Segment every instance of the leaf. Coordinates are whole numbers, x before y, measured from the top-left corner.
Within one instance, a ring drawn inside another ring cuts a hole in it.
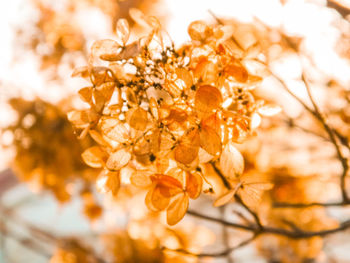
[[[198,130],[193,130],[187,134],[183,135],[178,145],[175,147],[174,152],[174,156],[175,160],[183,164],[187,165],[191,163],[195,160],[198,155],[200,141],[199,143],[199,135]]]
[[[140,107],[137,108],[129,111],[127,116],[130,127],[135,128],[133,129],[144,131],[146,128],[148,124],[148,119],[147,112],[143,109]]]
[[[106,167],[110,170],[116,171],[120,169],[128,164],[131,158],[131,154],[127,151],[125,149],[121,149],[111,154],[108,159],[106,163]]]
[[[122,122],[115,118],[102,118],[100,122],[100,127],[103,135],[112,140],[120,143],[124,143],[128,141],[129,137],[129,133],[128,130]]]
[[[243,157],[239,151],[236,148],[232,142],[228,142],[230,143],[226,144],[220,158],[220,165],[221,171],[227,178],[234,179],[242,174],[244,170],[244,161]]]
[[[186,172],[186,191],[191,199],[197,199],[199,196],[201,192],[202,188],[203,180],[200,174],[195,172],[193,173]]]
[[[167,210],[167,223],[170,225],[174,225],[178,223],[185,215],[187,211],[189,204],[189,199],[187,194],[185,193],[177,195],[171,203]]]
[[[125,45],[129,38],[130,32],[129,25],[126,19],[119,19],[117,23],[116,30],[117,37],[121,40],[123,46],[125,46]]]
[[[237,190],[238,189],[232,189],[230,190],[215,200],[214,204],[212,205],[216,207],[217,207],[227,204],[233,197]]]
[[[130,182],[135,186],[141,188],[149,188],[152,183],[150,176],[152,173],[149,171],[143,171],[138,170],[134,172],[133,172],[130,178]]]
[[[200,146],[206,151],[210,154],[215,156],[217,153],[221,152],[222,148],[221,139],[214,129],[208,126],[202,126],[199,135],[200,133]]]
[[[104,151],[98,146],[94,146],[87,149],[82,153],[82,157],[85,163],[91,167],[96,168],[100,168],[104,165],[105,161],[107,158],[107,153]]]
[[[119,190],[120,186],[120,176],[119,171],[115,172],[114,172],[107,170],[103,170],[99,175],[97,178],[96,183],[96,187],[98,191],[102,193],[106,193],[111,192],[113,196],[116,196]]]
[[[223,100],[222,97],[221,92],[215,87],[208,85],[204,85],[199,87],[196,93],[195,98],[195,108],[197,112],[201,113],[205,113],[209,114],[210,113],[214,111],[212,110],[218,109],[221,105]]]

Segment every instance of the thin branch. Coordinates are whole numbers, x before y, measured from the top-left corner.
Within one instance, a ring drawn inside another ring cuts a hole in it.
[[[226,250],[226,251],[230,249],[230,245],[229,238],[228,228],[224,226],[222,226],[222,232],[223,242],[225,246]],[[220,207],[220,211],[221,219],[225,219],[225,215],[226,207],[224,206],[222,207]],[[226,255],[227,263],[233,263],[232,258],[231,258],[229,253]]]
[[[234,196],[238,203],[242,205],[253,217],[259,229],[262,229],[263,227],[259,217],[258,217],[257,213],[250,209],[243,201],[238,194],[234,194],[236,195]]]
[[[349,200],[346,190],[345,180],[349,167],[347,158],[345,158],[335,137],[333,129],[331,129],[327,122],[327,121],[321,112],[312,95],[310,87],[307,81],[304,72],[302,75],[302,80],[304,83],[309,97],[311,102],[312,102],[314,108],[313,115],[321,122],[331,141],[336,151],[338,158],[342,164],[343,170],[341,177],[341,189],[343,200],[344,202],[348,202]]]
[[[255,234],[274,234],[288,237],[294,239],[298,239],[315,237],[317,236],[321,237],[325,236],[345,230],[350,228],[350,219],[343,222],[338,227],[324,230],[316,231],[307,231],[300,229],[300,231],[293,231],[282,228],[271,227],[262,225],[262,228],[260,228],[256,225],[245,225],[231,222],[199,213],[194,211],[188,210],[187,214],[206,220],[224,225],[230,227],[243,230],[252,232]]]
[[[229,255],[233,251],[246,245],[250,243],[255,239],[256,239],[258,235],[256,233],[249,238],[236,245],[232,247],[230,247],[220,252],[208,253],[204,253],[196,254],[183,249],[179,249],[173,250],[166,248],[163,250],[168,250],[184,254],[197,257],[199,258],[204,257],[225,257]]]
[[[218,175],[222,181],[225,187],[229,190],[233,189],[232,188],[230,183],[227,179],[217,167],[216,168],[215,162],[210,162],[210,163],[214,170]]]
[[[310,107],[290,90],[285,82],[270,70],[269,70],[272,76],[276,78],[282,85],[285,90],[294,98],[310,113],[318,120],[320,121],[329,137],[330,140],[334,146],[338,157],[342,165],[343,169],[340,186],[342,194],[343,201],[348,203],[349,199],[346,191],[345,178],[347,174],[349,169],[348,160],[343,155],[338,144],[334,130],[329,126],[327,122],[316,103],[313,97],[308,83],[305,77],[303,72],[302,76],[302,80],[304,83],[309,97],[314,109]],[[348,149],[350,147],[347,145]]]
[[[337,202],[323,203],[319,202],[305,203],[291,203],[279,202],[275,202],[273,205],[274,208],[306,208],[314,206],[327,207],[345,206],[350,205],[350,202],[346,202],[342,201],[341,202]]]

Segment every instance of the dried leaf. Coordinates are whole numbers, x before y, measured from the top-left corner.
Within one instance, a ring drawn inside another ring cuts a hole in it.
[[[202,21],[195,21],[191,23],[188,28],[188,33],[190,36],[192,40],[202,41],[206,39],[212,35],[212,29]]]
[[[109,102],[111,98],[116,87],[116,83],[114,82],[106,82],[96,88],[102,95],[107,103],[108,102]]]
[[[160,211],[165,209],[168,207],[170,200],[170,198],[166,197],[164,197],[161,193],[160,188],[157,186],[155,186],[151,188],[147,194],[145,200],[145,202],[148,208],[152,211]]]
[[[206,84],[211,84],[215,82],[218,76],[218,66],[213,62],[205,59],[200,62],[199,62],[194,70],[194,74],[195,78],[201,81]]]
[[[87,87],[80,89],[78,92],[79,95],[82,100],[88,103],[90,103],[92,98],[92,87]]]
[[[143,109],[140,107],[137,108],[132,110],[131,110],[127,113],[129,113],[127,117],[128,119],[129,126],[137,130],[139,130],[144,131],[146,128],[148,124],[148,119],[147,112]]]
[[[232,76],[236,81],[244,83],[247,82],[249,74],[248,73],[248,72],[242,64],[237,61],[233,62],[232,62],[226,66],[225,66],[224,70],[224,74],[227,76]]]
[[[116,57],[116,60],[127,60],[136,56],[140,53],[140,46],[138,41],[136,41],[128,45],[126,45]]]
[[[180,142],[175,148],[174,152],[174,156],[175,160],[183,164],[187,165],[191,163],[195,160],[198,155],[200,141],[199,140],[199,135],[198,130],[192,130],[192,131],[182,137]]]
[[[217,153],[221,152],[222,147],[221,140],[220,136],[218,135],[214,129],[208,126],[202,126],[199,135],[200,133],[200,146],[206,151],[210,154],[215,156]]]
[[[98,57],[104,60],[111,61],[119,60],[118,59],[118,54],[120,50],[120,46],[116,41],[109,39],[105,39],[103,40],[99,40],[94,42],[93,46],[91,48],[91,53],[93,57]]]
[[[126,19],[119,19],[117,23],[116,30],[117,37],[121,40],[123,46],[125,46],[125,45],[129,38],[130,33],[129,26],[129,25]]]
[[[121,149],[111,154],[108,159],[106,163],[106,167],[110,170],[116,171],[120,169],[128,164],[131,158],[131,154],[127,151],[125,149]]]
[[[176,196],[170,205],[167,210],[167,223],[170,225],[174,225],[178,223],[185,215],[187,211],[189,204],[189,199],[187,194],[183,193]]]
[[[104,140],[102,136],[98,131],[94,130],[91,130],[90,128],[89,133],[92,139],[102,146],[108,146],[108,143]]]
[[[193,85],[193,81],[192,77],[190,73],[187,69],[183,68],[176,68],[175,72],[179,80],[183,81],[184,85],[184,87],[189,88]]]
[[[105,98],[101,92],[96,89],[93,90],[94,107],[95,111],[100,113],[103,109],[106,102]]]
[[[103,118],[100,123],[100,127],[103,135],[112,140],[120,143],[124,143],[128,141],[129,137],[129,133],[128,130],[122,122],[115,118]]]
[[[130,181],[134,186],[141,188],[149,188],[152,183],[150,176],[152,173],[149,171],[143,171],[138,170],[131,174]]]
[[[216,207],[217,207],[227,204],[233,197],[237,190],[238,189],[232,189],[230,190],[215,200],[214,204],[212,204]]]
[[[94,146],[89,148],[82,153],[82,157],[85,163],[91,167],[96,168],[101,168],[104,164],[107,158],[107,153],[101,149],[102,148],[98,146]]]
[[[196,93],[195,98],[195,108],[197,112],[209,114],[210,113],[214,111],[212,110],[218,109],[221,105],[223,100],[222,97],[220,90],[219,90],[215,87],[208,85],[204,85],[199,87]]]
[[[244,170],[244,160],[242,155],[236,148],[232,142],[228,142],[230,143],[226,144],[220,158],[220,167],[221,171],[227,178],[234,179],[242,174]]]
[[[116,196],[119,190],[120,186],[120,176],[119,171],[115,172],[114,172],[107,170],[103,170],[99,175],[96,181],[96,187],[98,191],[102,193],[106,193],[111,192],[113,196]]]
[[[191,199],[195,199],[198,198],[201,192],[202,188],[203,180],[200,174],[195,172],[193,173],[186,172],[186,191]]]
[[[172,197],[182,191],[182,184],[176,179],[170,176],[161,174],[155,174],[150,177],[153,183],[157,183],[156,184],[159,188],[163,196],[168,197]]]

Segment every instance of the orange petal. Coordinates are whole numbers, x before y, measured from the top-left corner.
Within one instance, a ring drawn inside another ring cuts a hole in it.
[[[223,100],[222,97],[221,92],[215,87],[208,85],[204,85],[199,87],[196,93],[195,98],[195,108],[197,112],[204,113],[210,113],[215,109],[219,108],[221,105]]]
[[[117,142],[124,143],[128,141],[129,137],[128,130],[122,122],[115,118],[102,118],[100,122],[100,127],[103,135],[112,140]]]
[[[116,32],[117,36],[121,41],[123,45],[125,45],[129,38],[130,33],[129,26],[129,25],[126,19],[120,19],[117,21]]]
[[[141,130],[142,131],[146,129],[148,123],[148,119],[147,112],[143,109],[139,107],[128,112],[129,113],[127,117],[129,125],[133,128],[137,130]]]
[[[148,188],[152,183],[151,179],[150,178],[151,172],[149,171],[136,171],[131,175],[130,179],[131,183],[135,186],[141,188]]]
[[[199,135],[198,130],[192,130],[192,131],[182,137],[180,142],[175,148],[174,152],[174,156],[175,160],[183,164],[187,165],[191,163],[195,160],[198,155],[200,141],[199,140]]]
[[[186,191],[191,199],[195,199],[198,198],[201,192],[202,188],[203,180],[199,173],[191,173],[187,172],[186,175]]]
[[[96,168],[101,168],[104,164],[107,158],[107,153],[97,146],[94,146],[89,148],[82,153],[82,157],[85,163],[91,167]]]
[[[174,225],[176,224],[183,218],[187,211],[189,204],[189,199],[187,194],[183,193],[176,196],[170,205],[167,210],[167,223],[170,225]]]
[[[146,197],[146,205],[148,200],[149,203],[148,206],[151,210],[160,211],[165,209],[168,207],[170,200],[170,198],[169,197],[165,197],[161,192],[161,191],[160,187],[156,186],[150,190]]]
[[[232,199],[234,195],[237,190],[238,189],[233,189],[229,191],[221,196],[217,199],[215,201],[213,205],[216,207],[221,206],[226,204]]]
[[[188,33],[190,36],[192,40],[196,40],[200,41],[204,40],[212,34],[212,29],[202,21],[195,21],[191,23],[188,28]]]
[[[215,156],[217,153],[221,152],[222,147],[221,140],[220,136],[217,134],[213,128],[206,126],[204,126],[200,131],[200,146],[206,151],[210,154]]]
[[[231,141],[225,147],[221,155],[220,160],[220,168],[222,173],[228,178],[234,179],[242,174],[244,170],[244,160],[242,155],[236,148]]]
[[[117,171],[115,170],[120,170],[120,169],[128,164],[131,158],[131,154],[127,151],[125,149],[121,149],[111,154],[108,159],[106,163],[106,167],[110,170]]]
[[[112,172],[107,170],[103,170],[99,175],[96,181],[96,187],[99,192],[104,193],[111,192],[113,196],[116,196],[119,190],[120,186],[120,178],[119,171],[117,172]]]

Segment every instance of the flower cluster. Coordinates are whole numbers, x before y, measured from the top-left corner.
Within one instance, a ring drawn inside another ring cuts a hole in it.
[[[97,40],[92,47],[88,65],[75,70],[73,75],[83,77],[90,81],[91,85],[79,91],[81,98],[89,105],[88,109],[71,111],[68,116],[82,138],[88,134],[96,141],[96,145],[85,150],[82,157],[89,166],[102,169],[96,184],[100,190],[116,195],[120,186],[120,176],[123,169],[132,170],[130,181],[133,185],[147,190],[146,203],[149,209],[156,211],[167,211],[167,223],[173,225],[180,221],[186,213],[190,199],[196,199],[201,195],[209,164],[220,170],[226,181],[239,182],[236,190],[242,190],[247,183],[240,180],[244,167],[244,159],[235,144],[244,142],[246,138],[254,134],[254,129],[259,126],[260,118],[268,106],[262,101],[255,101],[251,91],[262,81],[261,77],[254,75],[246,68],[245,63],[253,58],[249,56],[235,44],[231,26],[210,26],[200,21],[192,22],[187,29],[191,40],[179,48],[175,48],[173,43],[156,18],[143,15],[139,10],[131,9],[130,14],[133,19],[148,30],[148,34],[133,42],[129,41],[129,27],[126,19],[121,19],[117,22],[116,39]],[[263,190],[270,188],[265,186]]]

